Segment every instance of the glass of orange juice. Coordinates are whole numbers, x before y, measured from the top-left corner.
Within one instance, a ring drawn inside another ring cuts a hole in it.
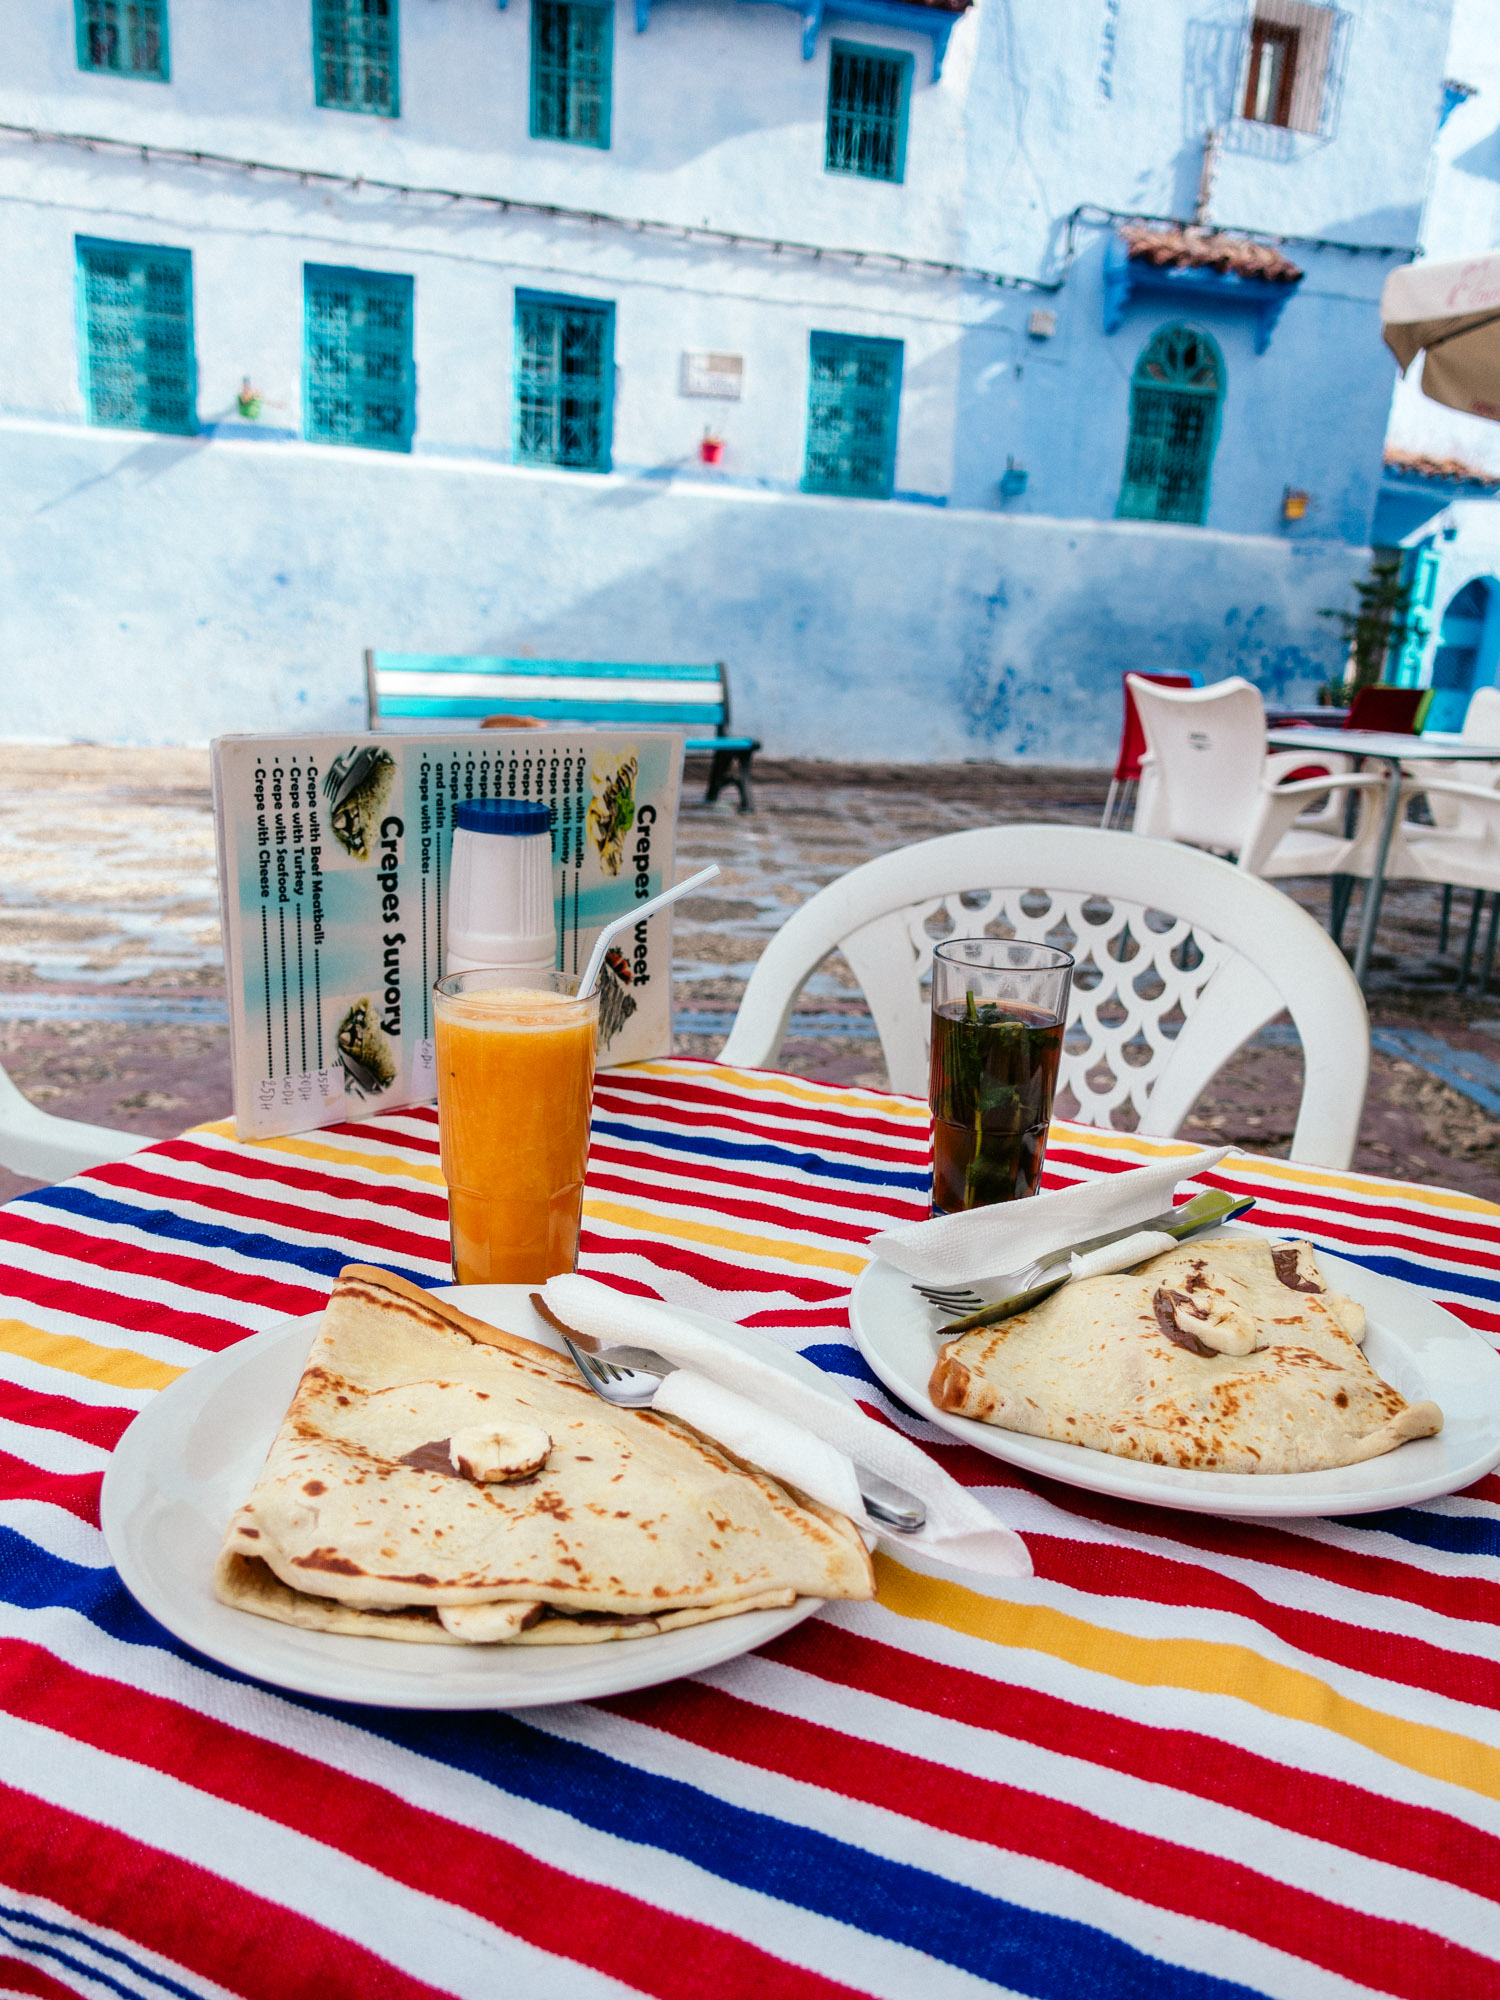
[[[598,1012],[598,993],[580,999],[578,977],[551,971],[486,968],[449,974],[433,989],[441,1160],[448,1187],[453,1264],[458,1283],[536,1283],[574,1268],[587,1154]]]

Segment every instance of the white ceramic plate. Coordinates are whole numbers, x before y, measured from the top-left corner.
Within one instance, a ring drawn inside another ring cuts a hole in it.
[[[1444,1410],[1443,1432],[1356,1465],[1302,1474],[1221,1474],[1145,1464],[1073,1444],[1037,1438],[936,1410],[926,1392],[940,1343],[935,1336],[944,1316],[917,1297],[906,1275],[880,1260],[868,1267],[855,1286],[850,1315],[857,1344],[879,1379],[912,1410],[982,1451],[1039,1474],[1120,1498],[1187,1510],[1249,1518],[1356,1514],[1411,1505],[1464,1487],[1500,1463],[1500,1354],[1430,1298],[1410,1286],[1318,1249],[1318,1258],[1332,1285],[1365,1305],[1368,1327],[1364,1350],[1378,1373],[1412,1402],[1430,1397]],[[1228,1225],[1223,1233],[1260,1235],[1245,1226]]]
[[[219,1662],[262,1681],[333,1700],[414,1709],[507,1709],[596,1698],[693,1674],[766,1643],[814,1613],[820,1600],[802,1599],[788,1609],[752,1612],[643,1639],[581,1647],[427,1646],[300,1630],[223,1606],[212,1593],[211,1574],[229,1517],[253,1487],[300,1377],[320,1314],[275,1326],[197,1364],[148,1405],[125,1432],[105,1474],[100,1515],[110,1556],[132,1596],[176,1637]],[[563,1351],[558,1336],[532,1309],[526,1285],[441,1288],[433,1296],[458,1302],[471,1316]],[[838,1388],[821,1370],[749,1329],[732,1328],[733,1339],[827,1394]]]

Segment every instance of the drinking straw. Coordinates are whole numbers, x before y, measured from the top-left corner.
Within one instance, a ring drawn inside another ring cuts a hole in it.
[[[718,863],[710,865],[644,902],[637,904],[623,915],[611,921],[599,934],[581,981],[578,998],[587,998],[594,990],[601,972],[608,947],[619,932],[637,924],[658,910],[720,875]]]

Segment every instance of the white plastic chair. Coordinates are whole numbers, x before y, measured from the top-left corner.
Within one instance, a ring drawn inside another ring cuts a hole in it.
[[[775,1063],[797,996],[818,964],[840,949],[870,1002],[893,1090],[916,1096],[927,1091],[930,965],[934,945],[946,936],[1011,935],[1062,945],[1078,961],[1059,1083],[1078,1100],[1078,1121],[1107,1127],[1135,1116],[1144,1134],[1173,1135],[1227,1057],[1284,1007],[1290,1011],[1304,1049],[1304,1087],[1291,1150],[1298,1160],[1341,1169],[1352,1158],[1367,1082],[1370,1032],[1362,994],[1338,949],[1308,914],[1269,884],[1191,847],[1120,832],[1051,825],[1022,825],[967,831],[918,843],[857,867],[815,895],[775,934],[752,974],[721,1059],[752,1068]]]
[[[1500,790],[1487,785],[1429,781],[1424,788],[1436,825],[1427,829],[1409,824],[1405,829],[1405,862],[1411,874],[1445,888],[1445,918],[1452,887],[1466,888],[1475,892],[1458,991],[1465,990],[1485,894],[1493,898],[1479,991],[1486,992],[1494,963],[1500,917]]]
[[[24,1097],[4,1070],[0,1067],[0,1166],[23,1176],[49,1182],[64,1179],[111,1160],[122,1159],[152,1143],[148,1137],[60,1117],[42,1111]]]
[[[1236,857],[1242,870],[1273,878],[1325,875],[1368,875],[1377,815],[1365,810],[1363,794],[1386,789],[1382,773],[1351,773],[1345,759],[1294,750],[1267,755],[1264,705],[1258,688],[1236,676],[1199,691],[1164,688],[1130,677],[1148,747],[1134,831]],[[1351,793],[1359,800],[1352,834],[1343,833],[1343,810]],[[1307,819],[1309,804],[1326,796],[1331,803],[1321,815]],[[1316,777],[1292,778],[1312,760],[1326,769]]]

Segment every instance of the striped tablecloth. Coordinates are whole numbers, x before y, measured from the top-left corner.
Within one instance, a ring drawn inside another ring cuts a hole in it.
[[[30,1995],[469,1996],[474,2000],[643,1993],[669,2000],[823,2000],[852,1993],[918,2000],[1007,1992],[1067,2000],[1388,1994],[1423,2000],[1500,1996],[1500,1478],[1428,1507],[1362,1519],[1253,1526],[1120,1504],[1019,1475],[924,1428],[916,1433],[1027,1537],[1036,1578],[987,1589],[881,1560],[878,1603],[836,1606],[764,1650],[700,1677],[595,1705],[462,1716],[347,1709],[256,1686],[177,1645],[133,1604],[110,1570],[96,1521],[101,1468],[132,1413],[202,1355],[319,1305],[345,1260],[377,1261],[428,1285],[448,1279],[434,1114],[420,1109],[248,1147],[212,1126],[0,1209],[0,1991]],[[601,1079],[587,1205],[586,1268],[684,1301],[735,1293],[734,1310],[853,1382],[871,1405],[894,1415],[850,1346],[844,1302],[873,1226],[921,1213],[926,1187],[926,1113],[909,1100],[675,1060]],[[1470,1326],[1500,1338],[1500,1210],[1471,1196],[1241,1159],[1215,1181],[1257,1195],[1256,1218],[1430,1289]],[[1062,1126],[1049,1155],[1050,1182],[1117,1172],[1172,1146]]]

